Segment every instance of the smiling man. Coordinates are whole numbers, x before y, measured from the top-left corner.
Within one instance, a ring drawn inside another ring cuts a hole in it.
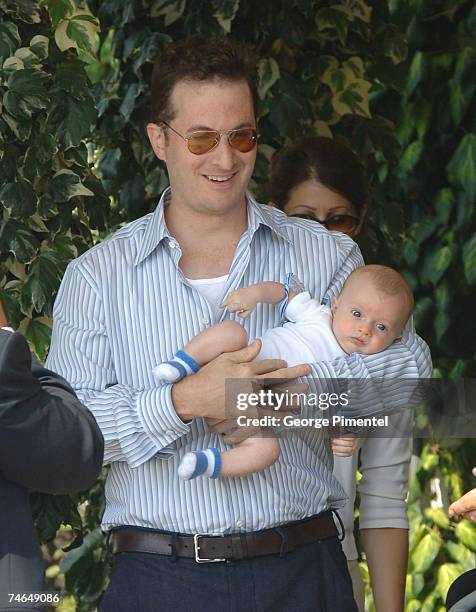
[[[183,482],[176,471],[185,453],[201,448],[227,449],[221,436],[208,429],[205,419],[224,419],[225,379],[294,378],[312,373],[319,377],[383,376],[390,366],[394,375],[424,375],[429,365],[426,345],[409,333],[383,356],[355,354],[328,364],[305,364],[289,368],[279,360],[253,361],[261,348],[258,340],[242,350],[222,355],[177,384],[156,386],[153,367],[170,358],[200,331],[217,322],[235,316],[219,308],[225,296],[236,288],[267,280],[280,281],[292,270],[319,301],[337,296],[348,273],[363,262],[355,244],[345,236],[328,232],[318,224],[286,217],[282,212],[257,204],[246,190],[256,159],[257,58],[253,52],[227,38],[197,36],[170,45],[155,62],[152,81],[153,118],[146,128],[155,155],[166,163],[170,184],[154,212],[122,228],[112,237],[69,265],[55,304],[53,339],[48,364],[67,377],[96,418],[106,440],[105,461],[110,464],[102,528],[111,532],[115,558],[110,585],[100,608],[105,611],[245,610],[347,612],[355,611],[350,580],[331,512],[344,504],[344,492],[332,475],[332,461],[325,433],[314,429],[280,439],[280,460],[264,471],[240,478],[206,478]],[[250,340],[279,324],[279,310],[261,303],[244,323]]]

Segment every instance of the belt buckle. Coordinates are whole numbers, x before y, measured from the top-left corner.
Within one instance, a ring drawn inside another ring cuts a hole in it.
[[[199,555],[200,546],[199,545],[199,538],[204,537],[224,537],[224,533],[201,533],[199,534],[194,534],[193,539],[194,542],[195,560],[198,563],[209,563],[220,562],[224,562],[227,560],[224,558],[201,558]]]

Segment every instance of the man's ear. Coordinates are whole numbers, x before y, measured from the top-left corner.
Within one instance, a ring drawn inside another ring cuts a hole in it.
[[[165,133],[163,127],[160,126],[154,123],[148,123],[146,128],[149,140],[153,150],[158,159],[166,161],[165,146]]]
[[[331,306],[331,311],[333,315],[337,309],[338,305],[338,298],[335,296],[332,297]]]

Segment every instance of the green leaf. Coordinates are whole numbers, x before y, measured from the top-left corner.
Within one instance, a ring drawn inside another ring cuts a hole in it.
[[[0,193],[0,200],[6,208],[10,209],[12,217],[17,218],[22,218],[30,216],[36,211],[37,201],[37,197],[32,184],[27,180],[20,177],[17,181],[5,184]]]
[[[424,586],[424,578],[422,574],[413,572],[413,573],[407,575],[406,581],[405,598],[409,599],[418,597]]]
[[[473,551],[476,551],[476,526],[472,523],[463,518],[457,525],[455,529],[455,534],[458,539],[468,548]]]
[[[3,119],[18,140],[22,142],[26,140],[30,137],[31,131],[31,122],[29,121],[19,120],[13,117],[5,110],[2,115]]]
[[[405,612],[419,612],[421,608],[421,605],[419,601],[415,599],[411,599],[406,604],[405,608]]]
[[[414,551],[412,556],[413,572],[420,573],[424,573],[430,568],[439,552],[443,542],[440,536],[432,530],[431,532],[424,536]]]
[[[167,27],[182,17],[186,6],[186,0],[155,0],[150,9],[150,13],[151,17],[164,17],[164,25]]]
[[[264,100],[269,90],[280,77],[280,71],[277,62],[272,58],[264,58],[260,60],[258,69],[259,79],[258,91],[260,99]]]
[[[458,147],[449,163],[447,167],[448,174],[450,181],[458,186],[465,191],[470,201],[473,202],[476,200],[476,134],[466,134],[460,142]]]
[[[29,263],[33,258],[36,255],[38,244],[37,240],[28,232],[22,229],[18,229],[14,234],[10,240],[8,249],[16,258],[21,263]]]
[[[449,588],[456,578],[458,578],[463,572],[463,568],[458,564],[449,563],[445,563],[439,567],[437,573],[437,583],[436,588],[444,602],[446,599],[447,593]]]
[[[407,97],[410,97],[412,93],[420,82],[422,77],[425,72],[426,66],[426,62],[425,57],[423,53],[418,50],[414,55],[410,67],[407,81],[406,94]]]
[[[459,126],[470,106],[474,93],[476,89],[476,85],[463,87],[452,80],[449,84],[449,96],[451,115],[455,126]]]
[[[412,172],[418,163],[420,159],[423,152],[424,146],[422,141],[416,140],[409,145],[405,150],[402,156],[399,164],[399,168],[404,174],[408,174]]]
[[[315,21],[319,32],[327,30],[334,30],[340,43],[344,46],[346,43],[347,35],[350,22],[354,20],[354,16],[351,9],[347,6],[340,4],[328,8],[324,8],[317,11]]]
[[[30,265],[27,278],[22,293],[22,304],[31,304],[37,312],[41,312],[43,308],[49,301],[58,288],[64,271],[64,264],[53,251],[45,251],[37,256]]]
[[[435,210],[438,222],[445,227],[447,225],[453,208],[455,203],[455,199],[453,191],[449,188],[443,188],[437,193],[434,205]]]
[[[31,40],[29,45],[31,49],[36,55],[40,59],[45,59],[48,57],[49,49],[49,39],[45,36],[39,34],[34,36]]]
[[[90,22],[86,21],[82,23],[80,21],[70,20],[67,26],[66,31],[67,36],[74,41],[79,49],[82,49],[93,55],[97,52],[96,36],[96,32],[91,26]]]
[[[451,262],[454,254],[454,250],[453,246],[443,246],[435,252],[431,260],[431,269],[429,272],[428,276],[432,283],[433,283],[435,286],[447,269]]]
[[[450,557],[453,561],[459,563],[466,571],[474,568],[476,564],[476,555],[463,545],[464,544],[448,541],[445,545],[445,549],[447,550]]]
[[[476,235],[473,235],[471,239],[463,245],[462,254],[463,260],[464,272],[466,279],[469,284],[476,284]]]
[[[442,508],[425,508],[424,513],[425,517],[429,519],[439,527],[443,529],[448,529],[450,525],[450,521],[447,512]]]
[[[59,21],[65,19],[69,16],[73,14],[74,10],[74,4],[72,0],[46,0],[45,3],[47,9],[50,15],[53,27],[56,28],[58,25]]]
[[[70,170],[64,169],[55,174],[52,179],[50,184],[49,193],[55,202],[64,202],[75,196],[94,196],[93,192],[88,189],[83,185],[79,176]]]
[[[49,80],[49,76],[40,70],[33,68],[24,68],[26,69],[13,72],[8,79],[7,84],[7,88],[11,91],[15,92],[23,96],[45,96],[45,83]]]
[[[19,330],[25,337],[32,347],[34,352],[40,361],[45,361],[47,350],[51,336],[51,320],[45,317],[32,318],[25,318],[20,322]]]
[[[104,542],[104,536],[100,528],[98,527],[86,535],[81,545],[67,552],[61,564],[61,572],[67,572],[79,561],[85,556],[96,549],[98,546]]]
[[[235,17],[238,10],[240,4],[240,0],[220,0],[218,4],[219,8],[212,14],[217,20],[221,27],[223,31],[228,35],[231,31],[231,25]]]
[[[417,243],[413,239],[407,238],[403,245],[402,254],[406,262],[409,266],[413,266],[417,261],[419,252]]]
[[[0,22],[0,59],[4,60],[14,54],[15,50],[20,46],[21,42],[21,38],[20,38],[17,25],[9,21]]]
[[[56,135],[64,149],[79,146],[82,140],[88,136],[94,125],[97,117],[97,113],[93,103],[89,97],[83,100],[77,100],[69,96],[62,95],[54,100],[50,108],[47,120],[47,128]]]

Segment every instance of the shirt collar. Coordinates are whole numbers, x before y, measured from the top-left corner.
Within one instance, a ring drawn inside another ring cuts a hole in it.
[[[171,196],[171,190],[168,186],[164,191],[154,212],[149,218],[142,240],[134,261],[134,265],[138,265],[147,257],[151,254],[163,239],[171,237],[165,224],[164,209],[170,202]]]
[[[165,223],[164,212],[165,207],[170,204],[171,194],[171,187],[166,187],[154,212],[149,218],[143,237],[142,242],[139,248],[134,261],[134,265],[138,265],[152,253],[164,238],[171,238]],[[248,213],[248,231],[251,238],[261,225],[267,227],[282,238],[289,242],[289,238],[274,220],[265,207],[257,203],[250,192],[246,192],[246,196]]]

